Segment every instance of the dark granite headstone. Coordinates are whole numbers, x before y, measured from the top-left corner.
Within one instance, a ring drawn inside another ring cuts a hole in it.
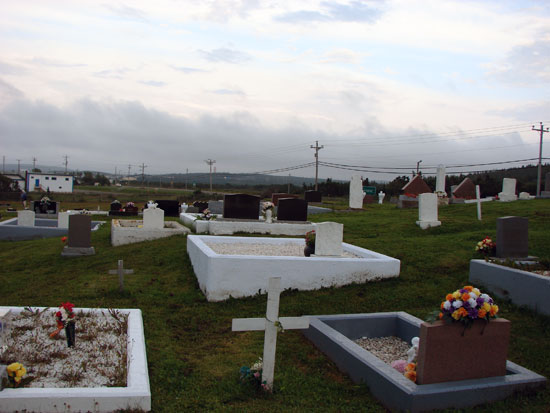
[[[164,216],[175,217],[179,217],[179,207],[180,209],[179,202],[176,200],[155,200],[155,203],[158,203],[157,208],[162,209],[164,212]]]
[[[206,209],[208,208],[208,202],[202,201],[195,201],[193,204],[193,206],[198,208],[198,212],[201,213]]]
[[[110,205],[110,211],[120,211],[122,208],[122,204],[118,201],[113,201]]]
[[[76,214],[76,215],[69,215],[68,244],[64,248],[61,254],[63,256],[76,256],[91,255],[95,254],[94,247],[91,246],[91,215]]]
[[[309,202],[322,202],[322,195],[320,191],[308,190],[310,191],[305,191],[304,195],[304,199]]]
[[[499,258],[523,258],[528,257],[528,218],[509,216],[497,218],[496,239],[496,256]]]
[[[279,198],[279,203],[277,211],[277,221],[307,221],[308,209],[308,202],[304,200],[300,199],[288,198]]]
[[[550,192],[550,172],[549,172],[545,174],[545,191]]]
[[[49,200],[47,201],[33,201],[32,204],[32,209],[35,213],[40,214],[57,214],[58,212],[58,203],[54,201]]]
[[[223,218],[233,218],[242,219],[259,220],[260,197],[246,194],[232,194],[224,196]]]
[[[466,178],[453,190],[452,195],[456,198],[472,200],[470,199],[476,199],[476,191],[475,186],[473,182],[470,178]]]
[[[272,196],[272,204],[273,202],[274,206],[278,206],[278,200],[282,198],[298,198],[298,196],[296,195],[285,193],[273,193]]]

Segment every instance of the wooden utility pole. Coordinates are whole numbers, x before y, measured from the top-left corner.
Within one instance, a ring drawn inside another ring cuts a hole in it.
[[[141,166],[140,166],[142,173],[142,186],[144,183],[144,171],[147,166],[147,164],[146,166],[143,162]]]
[[[315,191],[319,190],[318,189],[318,164],[319,160],[318,155],[319,150],[324,148],[324,146],[320,146],[319,147],[318,142],[317,140],[315,146],[311,145],[310,148],[315,149],[315,153],[314,155],[316,163],[315,168]]]
[[[540,197],[541,180],[542,170],[541,162],[542,158],[543,136],[544,132],[548,133],[549,132],[549,128],[548,127],[545,129],[542,122],[540,122],[540,129],[536,129],[533,124],[532,129],[532,130],[540,132],[539,156],[538,166],[537,177],[537,186],[536,197]]]
[[[68,160],[68,156],[66,155],[63,156],[65,160],[64,164],[65,166],[65,174],[67,174]]]
[[[209,165],[210,169],[210,191],[212,191],[212,165],[217,161],[210,159],[204,161]]]

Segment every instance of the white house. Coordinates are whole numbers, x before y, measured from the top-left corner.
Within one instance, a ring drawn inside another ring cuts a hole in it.
[[[47,174],[43,173],[27,172],[26,175],[26,184],[27,192],[36,191],[48,191],[52,192],[73,193],[74,177],[72,176],[60,174]]]

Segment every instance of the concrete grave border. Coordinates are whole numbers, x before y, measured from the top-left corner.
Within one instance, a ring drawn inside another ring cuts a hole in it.
[[[127,387],[49,388],[6,388],[0,392],[0,411],[49,411],[78,412],[82,411],[101,412],[110,412],[121,409],[135,408],[147,411],[151,411],[151,396],[148,372],[142,314],[140,309],[119,309],[121,313],[129,314],[128,323],[128,337],[127,350],[128,370]],[[108,312],[106,309],[74,308],[74,311]],[[21,307],[3,307],[12,309],[12,313],[18,314],[25,309]],[[45,307],[31,307],[42,311]]]
[[[469,282],[478,283],[482,285],[493,294],[499,297],[510,299],[515,305],[522,306],[526,306],[541,314],[550,315],[550,277],[537,274],[522,270],[509,267],[488,262],[484,260],[470,260]]]
[[[510,361],[506,363],[507,372],[506,376],[422,385],[417,385],[389,365],[352,341],[363,336],[372,337],[397,336],[410,343],[412,337],[419,336],[421,320],[404,312],[387,312],[385,313],[325,315],[310,316],[310,328],[301,331],[311,341],[337,365],[339,369],[348,374],[354,382],[368,385],[370,392],[380,400],[382,404],[391,409],[415,412],[438,409],[467,407],[502,399],[522,389],[544,387],[547,379]]]
[[[138,228],[138,225],[143,225],[143,220],[125,220],[113,219],[111,222],[111,244],[116,247],[117,246],[152,240],[178,235],[189,234],[189,229],[178,222],[174,221],[164,221],[165,228]]]
[[[15,241],[38,239],[43,238],[60,237],[68,235],[68,228],[57,228],[57,219],[35,218],[35,226],[21,226],[17,225],[17,218],[13,218],[0,223],[0,240]],[[92,221],[91,226],[92,224],[91,230],[95,231],[106,221]]]

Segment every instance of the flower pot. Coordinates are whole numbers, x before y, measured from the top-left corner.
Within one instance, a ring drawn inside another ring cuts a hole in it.
[[[67,342],[67,346],[70,347],[74,347],[75,343],[75,325],[74,321],[66,323],[65,330]]]
[[[442,321],[437,321],[432,324],[424,322],[420,328],[420,341],[417,362],[417,384],[426,384],[500,376],[506,376],[506,365],[511,323],[504,319],[494,319],[487,323],[483,320],[475,320],[470,328],[459,322],[446,324]]]
[[[272,223],[272,211],[271,209],[267,209],[265,212],[265,222],[268,223]]]
[[[315,253],[315,246],[306,245],[304,249],[304,255],[307,257],[311,256],[310,255]]]

